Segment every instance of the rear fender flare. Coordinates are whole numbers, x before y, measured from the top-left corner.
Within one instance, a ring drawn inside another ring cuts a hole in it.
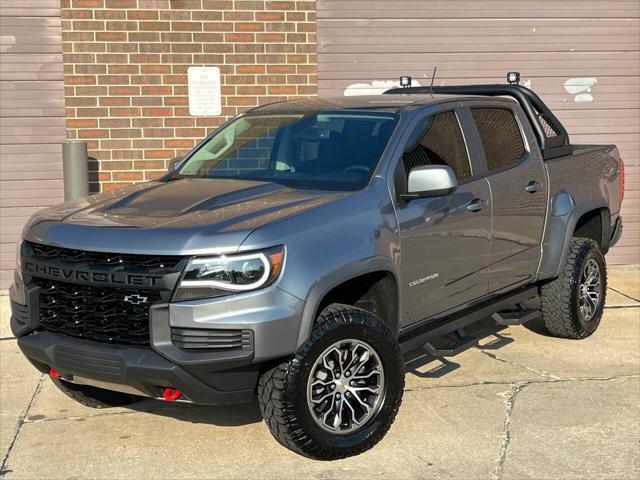
[[[577,204],[571,195],[562,189],[552,200],[547,229],[542,247],[542,259],[538,275],[538,280],[550,279],[559,276],[568,254],[571,241],[573,237],[577,223],[582,216],[591,211],[603,209],[608,209],[608,205],[601,199],[593,200],[588,202]]]

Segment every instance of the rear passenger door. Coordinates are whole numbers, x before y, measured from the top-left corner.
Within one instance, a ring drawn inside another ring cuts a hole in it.
[[[489,292],[495,292],[532,280],[537,270],[541,254],[540,247],[544,226],[547,202],[547,182],[542,158],[533,133],[523,112],[510,102],[504,101],[502,106],[471,106],[470,110],[482,148],[487,179],[491,189],[493,210],[492,245],[491,265],[489,269]]]

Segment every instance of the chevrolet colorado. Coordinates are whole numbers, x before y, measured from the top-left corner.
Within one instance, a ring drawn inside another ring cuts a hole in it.
[[[478,85],[474,86],[393,89],[385,95],[291,101],[259,107],[233,119],[207,137],[161,179],[95,195],[37,212],[25,226],[11,297],[11,325],[22,353],[64,393],[83,404],[98,408],[132,403],[144,397],[213,405],[250,401],[256,394],[262,414],[274,437],[284,446],[310,458],[331,460],[361,453],[376,444],[390,428],[401,403],[404,384],[403,352],[423,346],[433,356],[448,357],[478,343],[464,328],[487,317],[503,325],[518,325],[541,315],[550,334],[571,339],[585,338],[597,329],[605,305],[606,271],[604,255],[620,236],[624,167],[616,147],[572,145],[564,127],[534,92],[520,85]]]

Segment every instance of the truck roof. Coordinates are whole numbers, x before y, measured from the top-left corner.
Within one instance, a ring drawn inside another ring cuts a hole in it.
[[[394,112],[447,102],[463,101],[472,99],[489,102],[495,97],[505,98],[520,105],[534,131],[544,159],[549,159],[570,154],[572,149],[568,133],[562,124],[535,92],[519,84],[509,83],[510,84],[463,85],[393,88],[380,95],[348,96],[342,97],[315,97],[306,99],[280,102],[255,108],[252,112],[264,113],[275,112],[340,110],[362,110]]]
[[[482,100],[490,100],[490,98],[475,95],[427,94],[400,94],[398,95],[370,95],[335,97],[314,97],[306,99],[286,101],[270,104],[255,108],[252,112],[266,113],[271,112],[294,111],[350,110],[357,109],[394,112],[414,107],[459,100],[477,99]]]

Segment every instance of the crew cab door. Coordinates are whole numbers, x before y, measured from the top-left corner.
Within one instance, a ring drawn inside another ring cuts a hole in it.
[[[489,292],[497,292],[532,280],[537,272],[541,252],[540,248],[546,215],[548,188],[544,164],[534,135],[523,112],[511,102],[492,100],[491,104],[478,102],[469,106],[481,145],[480,152],[491,191],[493,208],[492,247],[491,264],[489,274]]]
[[[472,165],[468,153],[471,149],[465,134],[472,121],[466,112],[442,105],[442,110],[427,114],[420,118],[397,164],[395,176],[396,194],[403,189],[410,169],[424,165],[445,164],[451,167],[456,175],[458,186],[450,195],[409,200],[398,199],[396,211],[400,229],[401,253],[400,265],[402,305],[402,326],[441,314],[455,308],[462,308],[470,302],[487,294],[488,279],[485,273],[490,260],[491,220],[491,197],[487,179],[475,175],[476,167]]]

